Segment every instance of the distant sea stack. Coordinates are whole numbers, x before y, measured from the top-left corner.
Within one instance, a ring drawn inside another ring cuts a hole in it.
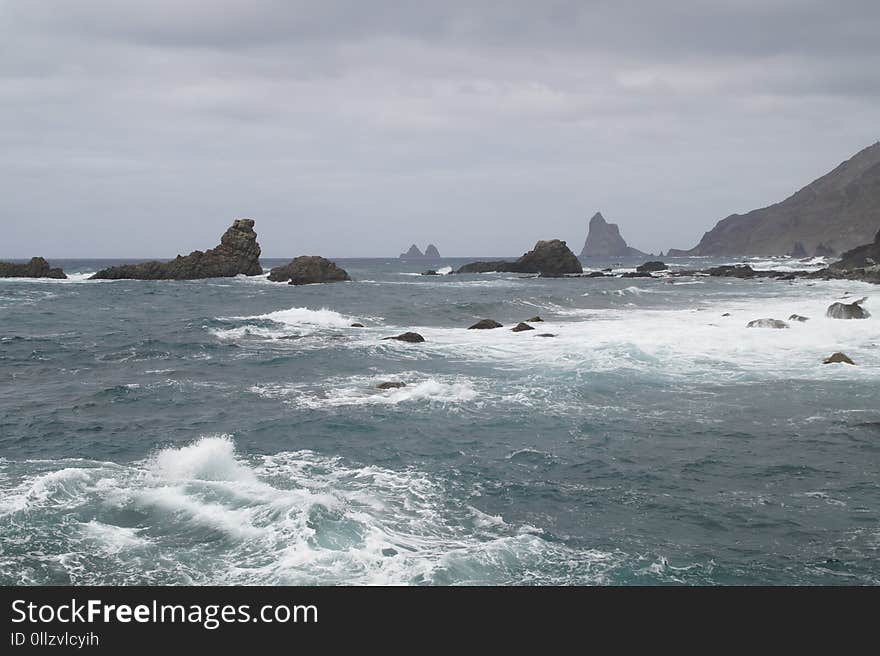
[[[872,241],[880,225],[880,141],[855,155],[824,176],[816,180],[782,202],[741,215],[734,214],[718,222],[712,230],[706,232],[698,245],[688,251],[672,250],[668,255],[730,256],[735,255],[784,255],[790,253],[800,258],[809,255],[830,256]]]
[[[10,278],[14,277],[21,278],[41,278],[64,279],[68,278],[61,268],[51,268],[48,262],[43,257],[33,257],[27,264],[19,264],[0,262],[0,278]]]
[[[348,273],[331,261],[319,256],[300,256],[291,261],[288,265],[274,268],[270,271],[268,279],[275,282],[287,282],[292,285],[299,285],[347,281],[351,280]]]
[[[585,244],[581,252],[580,257],[606,257],[629,256],[644,256],[647,254],[629,246],[620,234],[618,226],[612,223],[607,223],[601,213],[597,212],[590,220],[588,233]]]
[[[556,277],[568,274],[579,274],[583,272],[582,266],[578,259],[567,246],[565,241],[554,239],[538,241],[533,249],[515,261],[486,261],[470,263],[459,268],[456,273],[512,272],[519,273],[536,273],[546,277]]]
[[[399,259],[407,260],[416,259],[440,259],[441,255],[435,245],[429,244],[424,253],[414,244],[413,244],[406,253],[400,254]]]
[[[261,275],[263,271],[259,261],[261,251],[254,228],[254,219],[236,219],[231,227],[222,235],[220,245],[208,251],[194,251],[186,256],[178,255],[176,259],[166,262],[153,261],[107,268],[95,274],[92,279],[184,280],[223,277],[231,277],[241,274],[250,276]]]

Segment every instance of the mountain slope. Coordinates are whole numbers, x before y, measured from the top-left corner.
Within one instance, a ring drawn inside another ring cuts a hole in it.
[[[880,141],[861,151],[826,175],[816,180],[782,202],[741,215],[734,214],[718,222],[714,228],[706,233],[696,248],[683,252],[673,250],[673,254],[704,255],[783,255],[802,250],[795,246],[800,241],[806,254],[822,254],[839,253],[871,241],[880,226]]]

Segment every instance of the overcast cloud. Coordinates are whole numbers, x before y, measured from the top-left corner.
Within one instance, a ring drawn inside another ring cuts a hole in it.
[[[690,247],[721,217],[778,201],[880,137],[880,1],[742,0],[444,2],[239,0],[0,0],[0,257],[165,257],[212,245],[234,217],[254,217],[265,256],[384,256],[433,241],[447,255],[515,255],[542,238],[561,237],[579,251],[590,216],[597,210],[619,225],[629,244],[646,251]]]

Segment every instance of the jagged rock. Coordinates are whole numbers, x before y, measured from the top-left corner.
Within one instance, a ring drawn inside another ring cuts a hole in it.
[[[535,329],[533,327],[524,322],[521,322],[511,329],[514,332],[519,332],[533,330]]]
[[[406,387],[406,383],[400,382],[384,382],[376,386],[376,389],[382,390],[397,389],[401,388]]]
[[[617,225],[607,223],[601,213],[597,212],[590,220],[588,234],[580,256],[585,257],[599,256],[603,257],[622,256],[642,256],[646,254],[629,246],[621,236]]]
[[[400,254],[399,259],[415,259],[424,258],[425,256],[417,246],[413,244],[406,253]]]
[[[0,262],[0,278],[11,278],[15,277],[36,278],[67,279],[67,276],[61,268],[51,268],[48,262],[43,257],[33,257],[27,264],[17,264],[4,262]]]
[[[527,320],[527,322],[531,323],[538,322],[542,322],[544,321],[541,317],[537,315]]]
[[[635,268],[637,272],[654,272],[659,271],[668,270],[668,266],[660,261],[649,261]]]
[[[432,258],[439,259],[441,256],[438,250],[435,245],[429,244],[425,251],[425,258]]]
[[[399,335],[382,338],[384,340],[394,340],[412,343],[418,343],[425,342],[424,337],[417,333],[413,332],[406,332]]]
[[[356,322],[357,323],[352,323],[350,327],[359,328],[364,328],[364,326],[362,323]]]
[[[259,261],[261,251],[254,228],[254,221],[250,219],[237,219],[221,238],[221,243],[213,249],[204,252],[194,251],[186,256],[178,256],[173,260],[166,262],[153,261],[107,268],[93,275],[92,279],[184,280],[223,277],[231,277],[241,274],[249,276],[261,275],[263,271]]]
[[[809,320],[809,318],[801,315],[795,314],[793,314],[789,316],[788,320],[791,321],[805,322]]]
[[[856,364],[845,354],[841,352],[836,352],[823,360],[823,364],[842,363],[852,365]]]
[[[849,304],[837,302],[833,303],[826,311],[826,316],[830,318],[841,319],[865,319],[870,317],[870,313],[860,306],[868,299],[866,297]]]
[[[834,249],[820,242],[816,247],[814,252],[814,256],[819,257],[832,257],[835,253]]]
[[[880,231],[878,231],[875,237],[874,242],[857,247],[842,254],[840,260],[832,264],[829,268],[836,270],[847,270],[862,269],[880,264]]]
[[[788,255],[793,258],[803,258],[807,257],[807,252],[802,242],[800,241],[796,241]]]
[[[572,251],[568,248],[565,241],[554,239],[538,241],[533,249],[514,262],[501,260],[497,261],[487,261],[470,263],[459,268],[456,273],[482,273],[491,271],[521,273],[537,273],[544,277],[554,277],[569,274],[577,274],[582,273],[583,269],[579,261]]]
[[[480,329],[493,329],[503,327],[502,323],[489,319],[483,319],[468,328],[469,330]]]
[[[789,328],[789,325],[783,321],[766,317],[765,319],[759,319],[751,321],[747,324],[747,328],[763,328],[784,329]]]
[[[299,256],[286,265],[274,268],[270,272],[268,279],[275,282],[287,282],[292,285],[299,285],[336,282],[352,280],[347,272],[331,261],[319,256]]]

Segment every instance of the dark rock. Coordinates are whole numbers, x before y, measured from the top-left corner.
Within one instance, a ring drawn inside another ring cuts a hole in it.
[[[514,332],[519,332],[533,330],[535,329],[533,327],[524,322],[521,322],[511,329]]]
[[[646,254],[629,246],[621,236],[617,225],[607,223],[601,213],[597,212],[591,219],[589,223],[588,234],[580,256],[585,257],[599,256],[603,257],[624,256],[642,256]]]
[[[514,262],[501,260],[485,262],[477,262],[465,265],[458,269],[456,273],[481,273],[491,271],[521,273],[537,273],[544,277],[555,277],[567,274],[580,274],[583,270],[582,266],[576,256],[567,246],[565,241],[555,239],[538,241],[533,249]]]
[[[358,328],[364,328],[364,325],[360,323],[356,322],[351,324],[351,327]]]
[[[747,325],[748,328],[763,328],[784,329],[789,328],[789,325],[783,321],[769,318],[750,321]]]
[[[347,272],[331,261],[319,256],[299,256],[286,265],[274,268],[270,272],[268,279],[275,282],[287,282],[292,285],[299,285],[347,281],[351,279]]]
[[[399,259],[415,259],[424,258],[425,256],[417,246],[413,244],[406,253],[400,254]]]
[[[490,319],[483,319],[468,328],[469,330],[478,329],[493,329],[503,327],[502,324]]]
[[[417,333],[413,332],[406,332],[400,335],[381,338],[384,340],[395,340],[407,342],[412,343],[418,343],[425,342],[424,337]]]
[[[544,333],[536,335],[537,337],[548,338],[552,338],[557,336],[555,334],[547,333]]]
[[[821,242],[815,247],[814,256],[819,257],[831,257],[835,255],[835,250]]]
[[[756,272],[748,265],[724,265],[705,270],[710,276],[721,277],[751,278],[755,276]]]
[[[866,297],[849,304],[837,302],[833,303],[826,311],[826,316],[830,318],[841,319],[865,319],[870,317],[870,313],[860,306],[868,299]]]
[[[541,317],[537,315],[527,320],[527,322],[531,323],[538,322],[542,322],[544,321]]]
[[[731,316],[731,313],[727,312],[729,313],[724,313],[720,316],[724,317],[728,317]]]
[[[188,280],[221,277],[231,277],[241,274],[249,276],[261,275],[263,271],[259,261],[261,251],[254,228],[254,221],[250,219],[236,219],[233,224],[222,236],[220,245],[208,251],[194,251],[187,256],[178,256],[173,260],[166,262],[153,261],[107,268],[95,274],[92,279]]]
[[[585,277],[592,278],[605,277],[609,277],[606,274],[600,271],[593,271],[586,275]]]
[[[654,272],[659,271],[668,270],[668,266],[660,261],[649,261],[635,268],[637,272]]]
[[[406,383],[400,382],[384,382],[376,386],[376,389],[383,390],[394,389],[398,389],[404,387],[406,387]]]
[[[68,278],[61,268],[51,268],[48,262],[43,257],[33,257],[27,264],[17,264],[0,262],[0,278],[15,278],[19,277],[30,278],[41,278],[64,279]]]
[[[795,314],[793,314],[789,316],[788,320],[791,321],[805,322],[809,320],[809,318],[801,315]]]
[[[880,231],[878,231],[875,237],[874,242],[857,247],[842,254],[840,260],[832,264],[829,268],[836,270],[846,270],[863,269],[880,265]]]
[[[435,245],[429,244],[425,252],[425,257],[430,258],[439,259],[441,256],[438,250]]]
[[[514,262],[502,260],[494,260],[492,261],[480,261],[466,264],[456,270],[456,274],[475,273],[504,272],[511,272],[515,264]]]
[[[428,270],[426,271],[421,273],[422,276],[437,276],[442,275],[437,272],[438,271],[432,270]]]
[[[792,281],[796,279],[796,276],[793,274],[785,274],[787,275],[776,276],[777,279],[781,281]]]
[[[647,272],[635,271],[637,272],[629,272],[623,273],[621,277],[626,278],[648,278],[653,277],[651,273]]]
[[[823,360],[823,364],[842,363],[853,365],[855,364],[847,355],[841,352],[836,352]]]

